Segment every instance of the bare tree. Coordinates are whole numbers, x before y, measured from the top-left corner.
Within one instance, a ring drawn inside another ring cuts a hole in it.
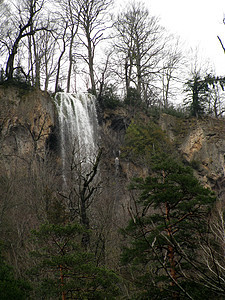
[[[175,40],[172,36],[170,39],[170,43],[168,45],[169,50],[165,52],[165,58],[163,63],[162,78],[162,100],[164,107],[168,107],[169,103],[169,99],[173,96],[174,92],[176,95],[176,91],[172,86],[174,82],[176,86],[180,83],[182,83],[182,76],[180,71],[178,75],[178,70],[181,70],[182,63],[184,63],[184,57],[181,50],[180,43],[179,39]]]
[[[75,0],[75,3],[70,1],[67,1],[66,13],[66,17],[68,21],[69,25],[68,27],[70,31],[69,51],[68,55],[69,57],[69,64],[67,78],[67,92],[71,91],[70,90],[71,77],[72,73],[73,61],[73,53],[74,41],[78,31],[79,25],[80,13],[80,9]],[[73,11],[75,11],[76,12],[74,16]]]
[[[71,80],[74,62],[75,62],[74,57],[74,51],[77,51],[76,46],[77,48],[77,43],[76,39],[78,30],[80,14],[80,8],[79,8],[76,0],[64,0],[59,2],[59,8],[56,14],[60,16],[60,21],[59,19],[61,30],[60,36],[61,41],[61,45],[62,51],[61,49],[59,59],[58,61],[61,65],[63,55],[68,51],[67,56],[67,74],[66,91],[70,93],[71,84]],[[58,67],[57,71],[57,75],[56,79],[55,90],[59,89],[58,88],[59,76],[60,69]]]
[[[59,89],[59,81],[60,77],[61,65],[62,59],[65,53],[67,44],[67,39],[66,35],[68,24],[69,23],[65,22],[65,26],[61,35],[62,46],[61,47],[59,45],[59,50],[60,54],[57,61],[57,68],[55,82],[55,91],[56,93]],[[62,47],[62,50],[61,48]]]
[[[18,51],[21,40],[28,36],[33,36],[36,32],[44,29],[43,26],[34,28],[33,26],[35,21],[37,20],[39,14],[42,9],[44,4],[44,0],[38,1],[40,0],[27,0],[23,7],[15,5],[15,8],[19,16],[16,23],[12,22],[11,26],[15,25],[14,34],[14,38],[11,36],[10,46],[7,46],[9,52],[7,61],[6,66],[6,76],[9,81],[13,78],[13,73],[15,69],[14,64],[15,58]],[[1,43],[7,45],[7,40],[1,40]]]
[[[223,296],[225,293],[225,263],[224,259],[225,253],[225,224],[224,203],[221,201],[217,203],[216,210],[209,223],[209,234],[204,241],[200,241],[199,249],[201,249],[202,253],[203,264],[205,265],[206,272],[198,274],[199,279],[208,287],[219,295]]]
[[[115,23],[115,28],[117,32],[117,38],[115,46],[118,52],[122,57],[122,62],[124,78],[126,83],[126,93],[128,94],[129,88],[134,87],[140,96],[144,99],[147,97],[147,90],[150,88],[149,83],[150,79],[152,80],[158,74],[161,69],[160,61],[161,61],[165,44],[163,37],[163,28],[160,26],[156,17],[151,17],[147,9],[140,3],[131,2],[126,11],[119,14]]]
[[[12,13],[10,5],[4,1],[1,1],[0,4],[0,55],[1,73],[1,78],[3,81],[3,72],[4,74],[3,68],[6,62],[6,53],[9,51],[11,43],[10,41],[10,37],[12,29],[11,23],[12,21]]]
[[[108,26],[108,11],[110,6],[112,5],[113,1],[107,0],[76,0],[77,4],[77,10],[78,8],[80,13],[79,18],[79,26],[80,30],[78,35],[81,45],[85,47],[87,55],[80,53],[79,55],[88,65],[90,81],[91,81],[91,89],[93,94],[97,95],[96,88],[94,62],[96,46],[105,39],[104,32],[107,28],[111,26],[110,23]]]
[[[98,192],[101,187],[101,182],[98,177],[99,166],[102,152],[101,148],[93,161],[89,161],[89,157],[82,157],[82,147],[77,147],[76,139],[70,153],[67,158],[69,160],[69,164],[66,167],[65,177],[66,185],[63,191],[59,191],[59,195],[63,198],[66,204],[67,210],[69,214],[70,221],[74,221],[76,218],[83,225],[86,230],[83,235],[82,242],[83,247],[86,249],[90,246],[90,234],[88,230],[91,228],[90,221],[90,211],[97,197]]]

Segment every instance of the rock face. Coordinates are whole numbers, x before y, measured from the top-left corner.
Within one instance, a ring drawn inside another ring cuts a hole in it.
[[[46,221],[49,212],[56,199],[67,201],[77,201],[72,193],[77,177],[71,177],[71,185],[68,194],[60,193],[63,189],[60,157],[58,117],[53,99],[47,93],[36,90],[25,91],[14,87],[6,88],[0,86],[0,213],[0,231],[1,239],[7,241],[10,246],[10,259],[13,265],[19,265],[18,269],[23,269],[26,250],[21,248],[31,229]],[[114,253],[120,253],[119,246],[115,241],[119,240],[117,226],[124,227],[129,219],[133,217],[132,204],[133,195],[128,192],[127,188],[131,178],[135,176],[147,176],[149,171],[147,167],[122,158],[120,151],[124,141],[125,132],[131,121],[130,114],[123,108],[105,111],[101,121],[100,131],[103,153],[100,164],[101,190],[93,209],[89,211],[91,220],[95,227],[101,219],[101,231],[106,239],[110,262],[114,263]],[[225,182],[224,178],[225,168],[225,121],[208,118],[199,120],[193,119],[183,119],[164,114],[162,114],[159,121],[161,127],[167,135],[173,145],[177,155],[182,158],[185,163],[193,167],[197,176],[205,186],[210,186],[224,202],[225,192]],[[48,157],[47,152],[54,154]],[[144,115],[146,122],[150,120]]]
[[[225,192],[225,182],[224,178],[225,174],[225,120],[206,117],[202,119],[182,119],[163,114],[160,119],[160,125],[162,128],[168,135],[170,139],[176,146],[176,148],[183,159],[183,161],[191,165],[196,171],[196,175],[204,185],[210,187],[218,192],[219,195],[223,194],[223,189]]]
[[[9,174],[15,168],[22,167],[22,162],[27,160],[29,156],[43,159],[49,149],[57,153],[58,137],[57,130],[58,124],[54,102],[50,95],[44,92],[37,90],[25,90],[14,87],[6,87],[0,86],[0,170]],[[223,195],[225,188],[225,120],[221,119],[205,118],[201,119],[189,118],[179,118],[166,114],[162,114],[158,123],[166,133],[184,162],[192,166],[195,170],[196,175],[205,186],[208,186],[217,191],[219,195]],[[126,185],[132,176],[145,176],[146,170],[142,170],[139,166],[134,166],[120,159],[117,167],[114,162],[120,155],[120,148],[123,142],[125,132],[130,122],[129,116],[125,109],[120,108],[116,110],[109,110],[104,112],[102,123],[100,128],[105,156],[103,164],[103,167],[110,172]]]
[[[54,104],[51,98],[47,93],[36,90],[24,90],[13,87],[4,87],[0,86],[0,140],[1,170],[3,167],[8,174],[11,170],[19,165],[21,166],[20,162],[28,159],[28,157],[35,156],[41,158],[43,158],[48,147],[53,147],[54,142],[54,129],[56,125]]]

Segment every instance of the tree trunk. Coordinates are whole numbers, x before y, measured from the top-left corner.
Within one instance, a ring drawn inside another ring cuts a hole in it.
[[[12,47],[11,53],[9,55],[6,67],[6,74],[7,80],[12,80],[13,78],[14,65],[15,55],[17,54],[18,48],[19,43],[23,36],[23,31],[26,29],[25,26],[22,28],[20,28],[20,31],[17,38],[16,39]]]
[[[60,275],[61,287],[63,290],[64,284],[64,278],[61,264],[59,267],[60,269]],[[66,297],[64,289],[62,292],[62,300],[66,300]]]
[[[88,43],[88,54],[89,70],[89,74],[91,82],[91,88],[93,95],[97,95],[96,88],[95,80],[94,75],[94,53],[93,55],[94,49],[92,49],[91,39],[89,35],[89,33],[87,37]]]
[[[59,78],[61,65],[61,61],[66,49],[65,35],[66,31],[66,29],[63,36],[63,49],[60,55],[58,60],[58,64],[56,76],[55,87],[55,94],[59,89]]]
[[[171,284],[172,288],[173,287],[176,285],[177,279],[176,271],[175,267],[176,263],[175,265],[174,249],[172,245],[168,245],[168,255],[170,266],[170,275],[172,279]],[[172,227],[170,224],[170,208],[168,203],[166,203],[166,221],[168,225],[168,228],[166,229],[169,239],[169,241],[171,241],[172,235]],[[176,299],[180,298],[179,297],[177,293],[175,291],[173,294],[173,298]]]
[[[35,86],[38,88],[40,88],[40,58],[37,52],[36,42],[34,36],[34,35],[32,36],[33,40],[33,47],[34,51],[35,63]]]
[[[34,79],[33,64],[32,49],[32,40],[31,42],[32,37],[30,36],[28,36],[28,47],[29,51],[28,64],[28,68],[30,73],[31,71],[31,75],[30,80],[32,85],[34,85]]]
[[[138,48],[139,48],[137,44],[137,52],[139,53],[136,53],[136,60],[137,76],[137,90],[138,94],[140,97],[141,99],[141,85],[142,81],[141,66],[141,61],[140,54]]]
[[[86,203],[85,199],[81,199],[81,223],[86,231],[86,232],[83,233],[82,240],[82,245],[85,250],[87,250],[90,244],[90,235],[88,231],[90,228],[89,219],[87,215]]]
[[[70,89],[71,76],[72,70],[72,65],[73,61],[72,56],[72,49],[74,37],[73,30],[72,31],[70,42],[69,55],[69,65],[67,79],[67,93],[69,93]]]

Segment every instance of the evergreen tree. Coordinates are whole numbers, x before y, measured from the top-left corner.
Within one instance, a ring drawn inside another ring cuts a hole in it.
[[[205,287],[196,282],[196,278],[195,273],[200,272],[204,273],[204,268],[201,262],[201,253],[198,248],[199,240],[207,233],[207,220],[211,205],[215,202],[215,198],[211,191],[201,186],[198,181],[194,176],[192,170],[170,159],[164,159],[160,158],[152,169],[153,175],[144,179],[140,178],[135,179],[130,187],[132,191],[140,193],[139,200],[136,201],[132,212],[136,211],[127,228],[123,230],[124,235],[128,237],[130,243],[123,250],[122,260],[125,265],[131,265],[134,280],[137,290],[137,299],[209,299],[209,291]]]
[[[30,290],[30,287],[28,283],[21,279],[16,279],[14,275],[12,267],[10,266],[6,263],[4,258],[0,252],[0,299],[3,300],[23,300],[27,299],[28,294]]]
[[[133,120],[129,126],[126,132],[124,145],[122,148],[122,156],[125,158],[135,162],[141,164],[151,165],[152,157],[157,153],[161,153],[165,152],[170,154],[172,150],[172,146],[166,135],[160,127],[159,125],[155,124],[152,120],[147,122],[140,119],[139,115],[138,117]]]
[[[188,96],[185,104],[187,104],[190,110],[190,115],[193,116],[198,117],[204,114],[205,110],[205,107],[207,103],[208,94],[209,90],[207,82],[204,78],[203,80],[198,73],[194,73],[196,74],[193,74],[193,78],[187,81],[185,85],[186,85],[185,93],[186,91]]]
[[[34,240],[36,244],[36,249],[32,254],[35,259],[36,265],[31,272],[34,278],[36,297],[45,297],[45,299],[113,299],[118,295],[119,290],[117,286],[118,279],[114,272],[103,267],[97,266],[93,254],[84,250],[81,244],[82,235],[84,230],[81,226],[75,223],[65,225],[57,224],[45,224],[41,226],[39,230],[33,231]]]
[[[142,100],[141,102],[141,97],[137,89],[133,88],[134,87],[130,87],[127,89],[127,93],[125,98],[124,101],[125,104],[136,108],[141,106]]]

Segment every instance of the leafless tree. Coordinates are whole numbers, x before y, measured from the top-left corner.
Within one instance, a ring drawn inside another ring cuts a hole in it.
[[[200,242],[199,248],[202,253],[203,264],[205,265],[206,272],[198,275],[200,280],[209,288],[217,293],[222,296],[225,294],[225,259],[224,261],[225,255],[225,220],[224,203],[221,201],[217,203],[217,206],[212,218],[209,222],[209,234],[204,241]]]
[[[16,2],[17,1],[13,2],[14,6],[12,9],[14,13],[14,19],[12,19],[10,25],[13,29],[8,30],[7,34],[1,39],[0,43],[7,48],[8,52],[8,56],[6,66],[6,76],[8,80],[12,79],[15,68],[14,64],[16,55],[18,52],[21,42],[25,37],[30,36],[34,36],[35,33],[44,29],[44,26],[37,26],[34,28],[35,21],[36,23],[43,6],[45,0],[27,0],[21,5]]]
[[[75,62],[74,55],[74,51],[77,52],[77,35],[79,23],[80,9],[78,6],[77,1],[65,0],[61,1],[57,1],[59,4],[59,8],[57,11],[57,15],[61,17],[59,21],[61,29],[61,33],[59,33],[61,42],[60,43],[60,55],[58,61],[58,66],[55,87],[55,91],[58,89],[59,79],[60,66],[64,55],[67,51],[67,71],[64,72],[67,73],[66,92],[70,92],[71,85],[71,81],[73,66]]]
[[[145,99],[147,95],[147,91],[150,87],[149,84],[150,78],[151,80],[158,74],[161,69],[160,61],[161,61],[165,44],[163,37],[163,28],[159,25],[158,18],[150,16],[148,10],[140,3],[130,2],[126,11],[119,14],[115,23],[115,28],[117,32],[117,37],[115,47],[121,58],[123,69],[122,73],[126,83],[126,93],[128,93],[129,88],[132,87],[136,88],[138,93]]]
[[[57,62],[57,66],[55,82],[55,91],[56,93],[59,89],[59,84],[61,68],[61,65],[63,57],[66,51],[67,41],[67,36],[66,36],[68,24],[69,23],[65,22],[65,27],[63,28],[64,27],[60,27],[64,29],[63,30],[61,34],[61,44],[59,41],[59,54],[60,52]]]
[[[208,102],[208,106],[207,110],[209,114],[213,115],[214,117],[218,118],[223,116],[225,111],[225,95],[223,82],[216,81],[216,78],[215,80],[209,87],[210,90]]]
[[[90,234],[88,231],[91,227],[90,222],[90,211],[97,197],[97,195],[101,187],[101,182],[98,175],[99,171],[99,166],[102,152],[101,148],[96,157],[91,161],[86,157],[82,156],[82,147],[79,147],[75,140],[72,146],[71,153],[66,157],[69,162],[64,168],[64,183],[65,185],[63,190],[58,190],[59,194],[65,202],[69,216],[70,221],[78,220],[84,227],[87,231],[83,234],[82,243],[83,247],[87,249],[90,245]]]
[[[91,89],[93,94],[97,95],[96,89],[95,70],[94,65],[95,51],[98,44],[102,41],[108,37],[103,34],[111,25],[108,19],[108,12],[113,2],[109,0],[76,0],[77,6],[77,14],[79,11],[79,30],[78,35],[80,43],[86,50],[86,55],[80,52],[78,56],[84,60],[87,63],[89,71],[89,76],[91,83]]]
[[[184,63],[184,56],[181,50],[180,42],[178,38],[176,40],[172,37],[170,37],[169,39],[168,46],[167,44],[168,51],[165,51],[165,55],[163,64],[162,77],[162,100],[164,107],[168,107],[169,103],[169,99],[173,97],[174,93],[176,96],[176,91],[174,85],[179,86],[177,85],[182,84],[182,63]]]

